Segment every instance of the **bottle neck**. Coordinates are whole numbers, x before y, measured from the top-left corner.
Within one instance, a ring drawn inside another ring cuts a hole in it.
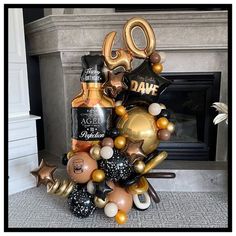
[[[94,82],[95,83],[89,82],[90,83],[82,82],[81,81],[82,90],[83,88],[84,92],[88,90],[101,90],[102,88],[102,83]]]

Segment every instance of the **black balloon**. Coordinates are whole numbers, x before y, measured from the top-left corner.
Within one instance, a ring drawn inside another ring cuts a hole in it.
[[[161,117],[164,117],[168,119],[170,118],[170,111],[166,109],[162,109],[161,112],[157,117],[157,119]]]
[[[95,183],[94,182],[95,188],[95,196],[98,196],[96,197],[103,199],[104,201],[108,193],[113,191],[113,189],[108,186],[106,182],[107,181],[101,181],[103,182]]]
[[[113,138],[117,137],[118,135],[119,137],[119,133],[120,134],[118,129],[116,128],[112,128],[112,129],[107,131],[107,136]]]
[[[68,162],[67,154],[64,154],[62,157],[62,164],[66,166]]]
[[[102,159],[99,163],[100,167],[100,169],[103,169],[105,173],[107,178],[114,181],[124,180],[128,178],[131,175],[132,171],[132,166],[129,162],[127,157],[114,148],[113,150],[114,152],[113,156],[109,159],[105,160],[106,159]]]
[[[119,181],[119,184],[123,187],[127,187],[136,183],[140,179],[141,175],[142,174],[132,173],[127,179]]]
[[[70,211],[76,216],[80,218],[84,218],[89,216],[93,213],[95,209],[94,198],[90,193],[88,193],[85,187],[80,185],[76,185],[73,190],[68,197],[68,203]]]
[[[124,103],[125,106],[134,105],[151,105],[149,104],[158,102],[159,95],[171,84],[171,81],[153,72],[152,69],[151,62],[147,58],[141,65],[129,73],[125,73],[125,81],[128,85],[128,89],[125,94],[125,98]]]

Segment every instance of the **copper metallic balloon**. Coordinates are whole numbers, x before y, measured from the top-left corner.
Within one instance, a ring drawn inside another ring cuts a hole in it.
[[[97,169],[97,162],[89,156],[89,154],[85,152],[78,152],[77,154],[70,158],[67,164],[67,172],[69,176],[74,182],[79,183],[85,183],[89,181],[91,177],[93,171]]]
[[[156,74],[160,74],[163,70],[163,65],[159,63],[155,64],[152,65],[152,69]]]
[[[155,35],[153,30],[149,23],[144,19],[139,17],[134,17],[127,22],[124,27],[123,34],[124,41],[128,49],[133,56],[139,58],[145,58],[149,56],[155,51],[156,43]],[[144,33],[147,44],[145,48],[146,49],[141,49],[136,46],[132,33],[133,29],[135,28],[137,27],[141,28],[142,32]]]
[[[117,127],[122,135],[123,135],[134,141],[137,141],[144,140],[144,142],[142,146],[142,148],[145,154],[148,154],[155,150],[158,146],[159,145],[159,141],[157,135],[157,128],[156,124],[155,119],[152,115],[149,114],[147,110],[141,107],[135,107],[127,111],[128,113],[128,118],[123,118],[125,117],[120,118],[117,124]]]
[[[127,214],[123,211],[119,210],[115,217],[116,222],[119,224],[125,224],[127,222],[128,218]]]
[[[119,136],[115,138],[114,142],[115,146],[117,149],[121,149],[125,147],[126,143],[126,138],[123,136]]]
[[[95,170],[94,170],[92,174],[92,180],[95,182],[102,182],[105,178],[105,174],[103,170],[99,169]]]
[[[173,133],[175,130],[175,125],[171,122],[169,122],[166,129],[171,133]]]
[[[104,146],[108,146],[112,148],[114,147],[114,143],[112,138],[107,137],[103,139],[101,145]]]
[[[151,63],[159,63],[161,59],[160,55],[155,51],[155,52],[150,55],[150,59]]]
[[[160,140],[167,141],[169,140],[171,135],[170,131],[166,130],[168,129],[162,129],[164,130],[159,130],[158,132],[158,136]]]
[[[114,31],[106,35],[105,40],[104,38],[102,53],[104,55],[106,64],[109,69],[112,70],[118,67],[123,67],[126,71],[130,71],[132,69],[131,66],[131,62],[133,59],[131,55],[128,51],[126,51],[123,49],[119,49],[115,51],[116,56],[112,57],[112,49],[114,42],[114,40],[116,36],[116,32]]]
[[[169,123],[168,119],[164,117],[159,118],[156,122],[157,124],[157,128],[160,129],[166,129]]]
[[[129,193],[124,189],[120,187],[116,187],[112,192],[107,195],[109,202],[114,202],[118,207],[118,209],[123,211],[127,213],[132,207],[133,202],[132,195]]]

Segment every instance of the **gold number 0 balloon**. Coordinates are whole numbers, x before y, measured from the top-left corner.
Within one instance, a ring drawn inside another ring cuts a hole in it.
[[[112,57],[111,52],[112,54],[112,48],[114,43],[115,35],[116,37],[116,32],[113,31],[106,35],[103,45],[102,54],[104,55],[107,66],[110,70],[114,69],[120,66],[122,67],[127,71],[131,70],[131,62],[133,59],[130,53],[125,51],[124,49],[119,49],[114,53],[116,53],[115,57]]]
[[[156,43],[154,31],[147,21],[141,18],[137,17],[131,19],[125,24],[123,32],[123,37],[127,48],[134,57],[141,58],[145,58],[149,56],[155,51]],[[145,49],[139,49],[136,45],[133,38],[132,33],[132,32],[136,27],[140,27],[143,32],[145,36],[146,40],[146,44],[147,44]]]

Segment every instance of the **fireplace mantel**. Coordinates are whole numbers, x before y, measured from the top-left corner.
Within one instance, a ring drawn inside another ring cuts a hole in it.
[[[70,147],[70,102],[80,89],[79,80],[81,69],[81,56],[92,52],[100,52],[105,35],[112,31],[117,31],[117,37],[115,42],[114,49],[122,47],[122,31],[124,23],[129,19],[135,16],[139,16],[148,20],[155,32],[158,50],[166,52],[167,59],[164,65],[164,73],[175,72],[221,72],[221,79],[220,102],[227,102],[227,83],[228,79],[227,66],[228,34],[228,15],[227,11],[193,11],[175,12],[146,12],[90,14],[72,14],[50,15],[26,25],[26,34],[28,42],[29,54],[40,57],[40,70],[43,104],[45,135],[46,149],[50,152],[59,156],[63,153],[68,152]],[[227,160],[227,128],[221,123],[218,128],[218,139],[217,143],[216,160]],[[136,43],[139,45],[144,45],[143,37],[137,37]]]
[[[111,31],[117,31],[117,40],[114,49],[122,47],[122,27],[127,20],[135,16],[145,18],[153,26],[156,36],[158,49],[167,51],[172,50],[189,50],[210,49],[214,50],[219,49],[223,50],[227,48],[227,11],[222,11],[198,12],[195,11],[191,12],[169,12],[131,13],[119,13],[76,15],[72,14],[54,15],[50,15],[27,25],[26,28],[26,33],[30,39],[30,55],[37,55],[55,52],[72,51],[101,51],[102,43],[105,35]],[[139,39],[136,44],[140,44]]]

